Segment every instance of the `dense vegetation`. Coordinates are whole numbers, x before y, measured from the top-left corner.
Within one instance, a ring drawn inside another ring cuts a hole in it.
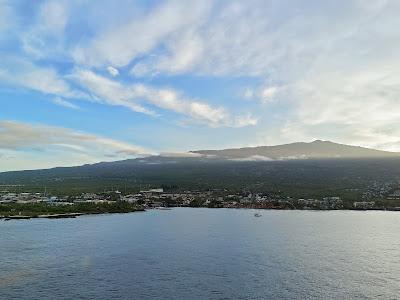
[[[102,192],[106,190],[119,190],[125,193],[137,192],[142,189],[161,187],[168,191],[223,189],[233,192],[246,191],[268,193],[277,195],[309,198],[307,197],[341,196],[344,200],[353,201],[360,200],[361,195],[374,185],[382,185],[388,183],[399,182],[400,174],[400,159],[370,159],[302,160],[259,162],[238,162],[226,160],[172,159],[161,161],[153,161],[130,160],[111,163],[103,163],[70,168],[58,168],[47,170],[16,172],[0,173],[0,185],[12,184],[24,186],[4,187],[12,191],[22,191],[43,192],[46,186],[48,193],[59,195],[77,195],[83,192]]]
[[[17,215],[30,216],[34,216],[52,214],[84,213],[86,214],[109,213],[125,213],[137,211],[138,209],[135,205],[125,202],[120,201],[110,204],[106,203],[104,204],[82,203],[71,205],[55,205],[43,203],[33,204],[16,204],[18,203],[4,204],[0,205],[0,216],[10,216]]]

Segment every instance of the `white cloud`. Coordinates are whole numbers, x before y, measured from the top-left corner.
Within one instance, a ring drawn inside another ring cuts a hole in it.
[[[69,77],[75,81],[88,91],[93,96],[93,100],[105,104],[119,106],[125,106],[133,111],[155,116],[156,115],[153,111],[146,108],[138,103],[138,95],[131,89],[116,81],[100,76],[89,70],[77,70]]]
[[[244,158],[239,158],[231,159],[229,160],[236,161],[241,161],[245,162],[250,161],[274,161],[274,159],[265,156],[259,155],[255,155]]]
[[[232,127],[234,127],[238,128],[248,126],[253,126],[257,125],[258,121],[258,119],[249,114],[245,115],[236,117],[232,125]]]
[[[50,67],[43,67],[35,64],[23,58],[10,56],[3,56],[3,59],[0,63],[0,81],[7,83],[7,84],[32,90],[47,94],[57,95],[67,97],[86,97],[82,94],[71,89],[70,85],[60,76],[56,70]]]
[[[125,106],[135,111],[152,115],[161,109],[175,112],[193,120],[215,126],[239,127],[258,124],[254,131],[261,135],[268,134],[269,141],[281,142],[319,138],[379,147],[400,148],[397,138],[399,131],[400,41],[398,28],[400,28],[400,2],[393,0],[360,1],[356,0],[321,1],[272,1],[260,0],[238,1],[183,1],[171,0],[138,10],[133,2],[123,2],[121,11],[111,13],[97,2],[88,14],[89,23],[80,36],[71,36],[70,24],[80,25],[76,13],[83,10],[81,1],[44,1],[33,20],[25,20],[29,27],[20,33],[25,51],[42,60],[33,63],[25,60],[17,61],[3,55],[0,64],[0,81],[67,99],[78,96],[69,80],[73,79],[93,95],[92,101],[113,105]],[[235,102],[218,107],[197,99],[186,97],[175,90],[126,82],[127,78],[121,75],[112,80],[95,74],[106,69],[113,77],[128,70],[135,76],[160,76],[164,79],[171,75],[234,78],[246,77],[245,85],[252,86],[244,94],[244,98],[260,100],[239,104],[259,108],[260,121],[250,115],[232,116],[224,106],[236,106]],[[62,54],[61,61],[74,64],[77,71],[69,78],[61,76],[62,71],[43,62],[55,53]],[[11,5],[0,0],[0,31],[9,25]],[[258,105],[265,102],[269,105]]]
[[[77,110],[81,108],[80,107],[70,102],[59,97],[57,97],[52,100],[53,103],[68,108]]]
[[[255,125],[257,121],[249,115],[236,117],[231,116],[221,107],[213,107],[206,103],[195,100],[185,98],[177,91],[170,89],[163,89],[151,87],[141,84],[124,85],[120,83],[98,75],[91,71],[87,70],[78,70],[70,76],[73,79],[90,92],[99,102],[113,105],[124,106],[129,108],[134,111],[148,114],[155,115],[153,111],[148,109],[139,103],[141,102],[184,115],[198,121],[204,122],[213,127],[222,126],[241,127],[251,125]]]
[[[81,45],[76,47],[73,53],[74,57],[78,63],[92,66],[111,65],[119,67],[125,66],[138,56],[154,49],[164,39],[176,31],[191,25],[192,23],[202,19],[206,14],[210,7],[209,0],[189,2],[172,0],[158,5],[145,16],[133,18],[132,21],[121,27],[112,28],[96,37],[87,45]]]
[[[31,168],[32,163],[27,162],[25,167],[20,165],[19,159],[25,157],[34,157],[34,161],[40,161],[42,165],[47,167],[51,166],[64,165],[63,156],[68,157],[70,165],[74,165],[104,160],[108,160],[109,156],[122,159],[131,156],[139,156],[151,154],[150,150],[124,142],[108,138],[71,130],[65,128],[30,124],[11,121],[0,121],[0,152],[14,155],[18,158],[9,162],[2,163],[1,170],[6,170],[26,168]],[[17,162],[16,168],[11,164]],[[50,165],[45,161],[51,161]]]
[[[119,73],[118,69],[115,68],[111,66],[109,66],[108,65],[107,70],[112,77],[114,77],[118,75],[119,75]]]
[[[263,89],[261,95],[262,101],[268,103],[266,102],[270,102],[274,101],[275,98],[278,91],[278,88],[275,86],[271,86]]]
[[[178,74],[184,72],[193,65],[201,62],[206,54],[202,40],[193,32],[183,32],[182,35],[174,33],[168,43],[168,50],[172,55],[157,57],[159,56],[153,56],[138,63],[132,68],[131,73],[136,76],[154,75],[165,72]]]
[[[276,60],[286,53],[280,52],[283,48],[274,49],[273,45],[279,36],[271,31],[271,19],[274,13],[267,8],[274,6],[265,1],[231,1],[214,3],[213,10],[201,10],[198,17],[192,19],[189,25],[182,22],[179,28],[157,40],[157,46],[165,47],[165,51],[160,53],[157,49],[148,57],[137,63],[131,71],[136,75],[167,73],[195,73],[205,75],[265,75],[267,71]],[[186,7],[186,13],[176,17],[180,19],[184,15],[191,14],[191,7]],[[172,2],[165,4],[173,7]],[[146,52],[151,52],[156,46],[151,49]]]
[[[21,32],[21,38],[24,50],[30,54],[37,58],[45,58],[52,54],[63,54],[65,51],[65,36],[64,32],[69,18],[66,2],[61,0],[56,1],[50,0],[42,3],[38,10],[38,12],[34,19],[33,23],[27,28]]]
[[[207,156],[202,154],[189,152],[163,152],[159,155],[163,157],[174,158],[196,158],[207,157]]]
[[[46,149],[47,146],[58,146],[62,145],[81,146],[80,149],[86,149],[95,148],[99,149],[99,146],[106,147],[101,150],[120,151],[125,150],[137,154],[144,154],[149,152],[143,148],[135,146],[115,140],[94,135],[78,132],[64,128],[30,124],[11,121],[0,121],[0,148],[5,149],[19,150],[29,148],[39,148]]]
[[[264,104],[273,103],[283,95],[285,90],[285,87],[281,87],[273,85],[267,84],[257,88],[253,88],[247,87],[241,90],[240,96],[244,99],[247,100],[254,100]]]

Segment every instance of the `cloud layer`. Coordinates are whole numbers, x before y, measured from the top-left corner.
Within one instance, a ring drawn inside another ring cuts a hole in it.
[[[91,71],[85,70],[78,70],[70,77],[74,80],[92,95],[94,100],[111,105],[125,106],[134,111],[156,116],[156,113],[142,105],[141,102],[147,104],[166,110],[187,116],[194,120],[205,122],[209,125],[214,127],[221,126],[240,127],[257,124],[257,120],[250,117],[240,117],[234,118],[221,107],[213,107],[206,103],[199,101],[185,98],[178,92],[172,89],[156,88],[141,84],[125,85],[113,80],[98,75]]]
[[[79,132],[64,128],[30,124],[12,121],[0,121],[0,153],[9,158],[3,161],[0,167],[0,171],[17,169],[21,165],[18,161],[20,153],[28,153],[34,160],[47,166],[55,166],[68,164],[71,165],[81,164],[82,162],[91,163],[101,160],[118,159],[148,155],[154,153],[147,149],[124,142],[96,135]],[[63,160],[67,158],[66,162]]]
[[[42,95],[47,103],[52,103],[67,111],[83,112],[86,108],[115,111],[121,108],[132,114],[132,127],[140,120],[153,131],[145,133],[151,135],[163,130],[166,124],[179,127],[173,134],[186,138],[176,144],[173,150],[180,150],[188,144],[197,144],[200,137],[191,133],[203,134],[203,141],[216,140],[219,147],[273,144],[320,139],[400,151],[400,53],[400,2],[395,0],[360,1],[356,0],[301,1],[293,0],[256,0],[242,1],[210,0],[193,1],[171,0],[151,2],[126,0],[96,3],[75,0],[65,1],[45,0],[34,6],[29,14],[13,1],[0,1],[0,86]],[[9,115],[7,119],[20,119],[16,116]]]

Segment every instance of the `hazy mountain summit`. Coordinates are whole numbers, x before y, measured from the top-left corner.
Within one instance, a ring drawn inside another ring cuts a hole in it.
[[[356,146],[352,146],[330,142],[330,141],[315,140],[315,141],[309,143],[301,142],[272,146],[265,146],[240,148],[217,150],[207,150],[191,151],[193,153],[211,156],[223,159],[246,160],[263,160],[265,161],[269,160],[304,159],[318,159],[341,158],[369,158],[400,157],[400,153],[389,152]]]
[[[261,162],[276,161],[285,162],[305,160],[344,159],[363,159],[400,158],[400,153],[391,152],[372,149],[335,143],[328,141],[317,140],[309,143],[303,142],[272,146],[248,147],[243,148],[216,150],[204,150],[192,151],[185,153],[168,153],[145,157],[109,162],[103,162],[73,167],[61,167],[44,170],[22,171],[6,172],[0,173],[0,182],[7,177],[7,174],[24,174],[30,177],[38,177],[50,175],[64,176],[66,174],[75,174],[84,175],[89,177],[101,174],[119,174],[123,177],[134,174],[140,174],[148,172],[152,176],[162,171],[165,166],[176,167],[181,173],[183,167],[189,174],[192,167],[186,168],[185,163],[194,163],[200,166],[209,166],[216,162]]]

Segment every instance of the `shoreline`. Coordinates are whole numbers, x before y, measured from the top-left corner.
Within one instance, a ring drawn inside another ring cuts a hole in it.
[[[92,215],[99,215],[120,214],[124,214],[140,212],[145,212],[145,210],[138,209],[138,210],[126,212],[88,212],[82,213],[78,212],[74,213],[65,213],[51,214],[29,215],[0,215],[0,220],[6,221],[15,220],[20,220],[41,219],[57,219],[76,218],[81,216]]]
[[[124,214],[140,212],[145,212],[153,210],[157,210],[155,207],[150,209],[139,209],[134,211],[126,212],[88,212],[82,213],[78,212],[74,213],[45,214],[35,215],[29,216],[31,215],[0,215],[0,220],[6,221],[15,220],[45,219],[59,219],[76,218],[81,216],[100,215],[120,214]],[[190,207],[180,206],[178,207],[168,207],[168,211],[175,208],[189,208],[196,209],[200,208],[205,209],[227,209],[246,210],[285,211],[295,211],[320,212],[343,211],[356,211],[361,212],[380,211],[395,212],[400,211],[399,209],[367,209],[363,210],[359,209],[332,209],[322,210],[314,209],[316,210],[308,209],[281,209],[259,208],[219,208],[197,207]]]

